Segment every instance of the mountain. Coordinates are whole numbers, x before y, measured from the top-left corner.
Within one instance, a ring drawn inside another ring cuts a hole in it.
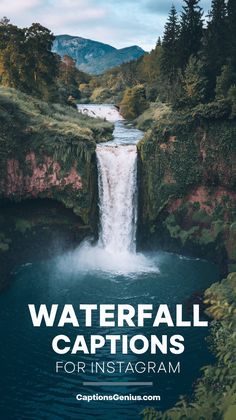
[[[111,68],[119,65],[123,63],[137,59],[146,53],[142,48],[135,46],[131,46],[126,48],[118,49],[106,44],[76,36],[64,35],[60,35],[54,40],[53,51],[61,56],[68,55],[75,60],[79,69],[90,74],[100,74]]]

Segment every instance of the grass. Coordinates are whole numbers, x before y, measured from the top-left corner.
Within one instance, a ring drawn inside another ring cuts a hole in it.
[[[51,132],[66,136],[74,136],[79,140],[85,140],[93,142],[98,142],[111,137],[113,126],[109,123],[102,120],[88,117],[77,112],[77,110],[60,104],[49,104],[27,95],[14,89],[0,87],[0,122],[4,132],[8,128],[10,133],[16,125],[27,133],[34,134],[38,132],[44,133]],[[1,130],[0,136],[3,134]]]
[[[148,128],[153,126],[155,123],[164,118],[168,116],[171,112],[171,111],[170,107],[166,104],[155,102],[156,103],[151,103],[149,108],[142,113],[135,121],[138,128],[144,130],[148,129]]]

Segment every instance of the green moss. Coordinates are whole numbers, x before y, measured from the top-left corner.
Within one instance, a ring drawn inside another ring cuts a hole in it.
[[[182,229],[178,224],[177,225],[176,219],[174,214],[171,214],[165,219],[164,224],[166,227],[171,237],[171,238],[178,239],[181,241],[182,245],[185,245],[186,242],[193,239],[194,238],[196,233],[200,230],[198,226],[194,226],[187,230]]]

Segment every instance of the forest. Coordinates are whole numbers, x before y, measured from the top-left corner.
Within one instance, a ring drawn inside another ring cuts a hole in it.
[[[10,23],[9,19],[5,17],[0,20],[0,85],[4,87],[8,87],[17,89],[23,92],[49,102],[59,102],[73,104],[73,100],[78,100],[80,96],[79,87],[80,83],[89,81],[90,77],[76,68],[74,60],[67,56],[61,57],[51,51],[53,43],[54,37],[51,31],[38,23],[34,23],[28,28],[20,28]]]
[[[114,102],[120,106],[121,111],[126,118],[133,119],[137,117],[147,109],[151,103],[166,103],[174,109],[183,110],[201,106],[204,113],[217,112],[234,119],[236,110],[236,6],[234,0],[213,0],[210,10],[205,21],[204,12],[199,4],[200,0],[184,0],[182,11],[178,14],[174,5],[172,5],[165,27],[163,37],[158,39],[155,49],[135,61],[126,63],[99,76],[90,76],[78,70],[73,59],[68,56],[60,57],[51,51],[54,38],[52,32],[38,23],[34,23],[28,28],[20,28],[10,23],[9,19],[3,18],[0,22],[0,85],[18,89],[24,92],[48,101],[72,103],[79,99],[83,102]]]
[[[155,49],[138,60],[125,64],[106,73],[96,78],[92,78],[89,84],[81,87],[91,94],[90,99],[96,102],[109,100],[118,102],[125,117],[131,119],[138,117],[152,103],[166,103],[176,110],[186,110],[196,107],[201,107],[202,111],[207,114],[212,110],[230,118],[235,118],[236,94],[236,30],[235,26],[236,14],[236,6],[234,1],[216,0],[212,1],[211,9],[205,22],[203,18],[204,13],[199,4],[199,0],[185,0],[182,12],[178,14],[174,5],[171,8],[165,27],[163,37],[158,39]]]

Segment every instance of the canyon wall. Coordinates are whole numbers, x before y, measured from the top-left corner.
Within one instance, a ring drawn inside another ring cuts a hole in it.
[[[90,159],[85,162],[72,156],[68,156],[70,163],[63,164],[59,159],[57,161],[54,156],[50,156],[46,153],[42,155],[36,154],[32,149],[19,159],[17,156],[6,159],[5,166],[5,171],[0,182],[0,198],[18,202],[22,200],[38,198],[48,198],[56,200],[63,203],[66,207],[71,208],[79,216],[83,223],[92,226],[96,217],[96,196],[97,192],[96,171],[96,163],[93,149],[90,155]]]
[[[149,131],[139,145],[140,164],[139,176],[140,194],[139,198],[140,218],[140,232],[139,243],[143,246],[148,242],[155,246],[212,259],[221,266],[222,272],[235,270],[236,266],[236,124],[231,121],[222,121],[218,120],[208,121],[188,121],[183,117],[176,120],[160,121],[156,127]]]

